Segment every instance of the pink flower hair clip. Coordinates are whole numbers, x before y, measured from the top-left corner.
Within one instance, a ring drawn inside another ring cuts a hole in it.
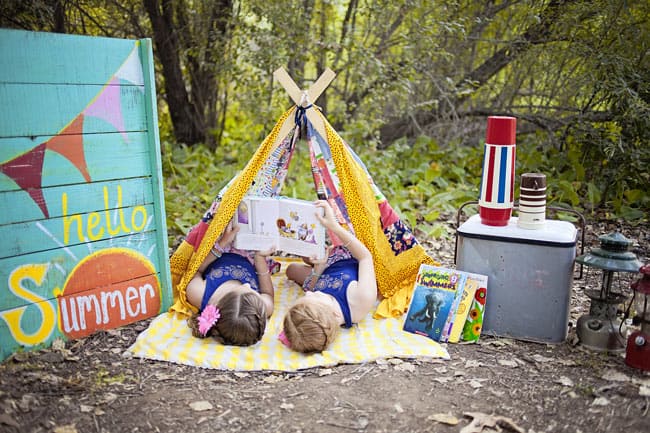
[[[282,330],[278,336],[278,340],[284,345],[289,348],[291,348],[291,344],[288,338],[284,332]]]
[[[199,330],[198,328],[200,334],[205,337],[207,333],[217,322],[220,317],[220,313],[218,308],[211,304],[208,304],[201,313],[198,318]]]

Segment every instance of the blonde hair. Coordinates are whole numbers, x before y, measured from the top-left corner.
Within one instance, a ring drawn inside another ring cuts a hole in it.
[[[198,313],[194,314],[187,322],[192,331],[192,335],[199,338],[211,337],[225,345],[248,346],[254,344],[261,339],[265,331],[266,323],[266,308],[260,296],[253,292],[242,293],[230,292],[222,297],[216,305],[219,309],[220,317],[215,325],[205,335],[201,335],[198,330]]]
[[[322,352],[333,341],[337,334],[340,327],[338,320],[331,312],[321,306],[306,302],[297,303],[290,307],[284,318],[284,332],[290,343],[291,349],[304,353],[309,353]]]

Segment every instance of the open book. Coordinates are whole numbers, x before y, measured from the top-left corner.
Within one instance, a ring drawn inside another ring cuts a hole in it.
[[[240,204],[233,220],[240,228],[234,243],[235,248],[250,250],[265,250],[275,246],[277,250],[290,254],[307,257],[324,258],[326,254],[325,237],[325,229],[316,217],[316,213],[323,215],[323,209],[316,207],[313,202],[283,197],[266,197],[246,196]]]

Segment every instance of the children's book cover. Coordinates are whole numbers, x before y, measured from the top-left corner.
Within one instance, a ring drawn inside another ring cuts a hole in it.
[[[479,274],[468,274],[464,286],[461,300],[460,301],[456,312],[454,321],[449,334],[448,341],[455,344],[461,340],[463,331],[473,303],[475,299],[476,292],[480,290],[486,291],[488,278],[487,276]]]
[[[457,289],[464,278],[463,273],[455,270],[423,264],[419,270],[411,300],[403,327],[405,331],[427,336],[433,340],[440,341],[444,326],[447,321],[455,299]]]
[[[440,342],[447,342],[450,336],[451,331],[453,326],[459,318],[457,316],[461,301],[465,295],[466,278],[468,278],[463,274],[460,279],[451,308],[450,309],[441,335]],[[466,315],[460,319],[464,322]]]
[[[240,227],[234,243],[235,248],[251,250],[264,250],[275,246],[277,250],[300,256],[309,257],[323,258],[326,252],[325,239],[325,229],[316,217],[316,213],[323,214],[323,210],[315,206],[313,202],[282,197],[278,198],[246,196],[241,202],[234,218],[234,223]]]
[[[479,287],[476,291],[471,304],[462,332],[462,340],[468,342],[474,342],[479,340],[481,333],[487,294],[487,277],[484,276],[485,280],[481,280]]]

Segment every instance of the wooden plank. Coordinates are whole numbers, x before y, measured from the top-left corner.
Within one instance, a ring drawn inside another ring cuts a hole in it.
[[[0,290],[0,311],[5,311],[28,305],[34,299],[53,299],[55,290],[64,288],[68,279],[73,271],[89,256],[108,250],[117,251],[124,251],[136,249],[140,251],[141,259],[147,259],[153,263],[161,247],[157,242],[155,231],[151,230],[109,239],[88,244],[78,244],[54,251],[40,251],[21,256],[7,257],[0,259],[0,279],[15,287],[11,290]],[[125,280],[153,274],[152,270],[131,272]],[[15,285],[19,282],[26,291],[33,295],[31,300],[24,294],[16,294],[21,290]],[[108,284],[109,279],[105,279],[103,283],[90,284],[87,289],[93,289]],[[42,280],[37,277],[37,267],[42,267]],[[15,274],[21,269],[26,269],[22,278]]]
[[[273,74],[275,78],[282,86],[287,92],[296,105],[301,105],[302,92],[301,90],[294,81],[289,75],[284,68],[281,67],[275,70]]]
[[[136,60],[139,53],[137,49],[138,41],[108,38],[33,32],[3,29],[0,33],[0,59],[11,59],[11,63],[3,61],[3,66],[0,70],[0,82],[60,84],[94,84],[103,85],[126,63],[131,53],[135,50]],[[138,73],[132,73],[134,84],[142,84],[142,77],[137,81]]]
[[[65,85],[0,83],[0,137],[28,137],[46,135],[56,135],[62,132],[83,112],[83,133],[145,131],[146,127],[144,92],[142,86],[124,85],[117,86],[87,85]],[[119,101],[114,100],[119,97]]]
[[[314,104],[318,98],[326,89],[335,77],[336,73],[331,70],[330,68],[326,68],[324,72],[320,76],[314,84],[308,89],[308,93],[309,99]]]
[[[152,163],[152,154],[155,150],[149,148],[147,133],[142,132],[124,134],[114,133],[68,136],[64,137],[63,141],[67,140],[71,143],[82,141],[83,159],[86,164],[89,177],[92,182],[98,182],[149,175],[158,171]],[[41,177],[38,183],[43,187],[66,185],[78,183],[88,183],[82,172],[69,160],[56,151],[46,150],[43,156],[43,162],[39,165],[37,153],[28,158],[35,165],[42,166]],[[39,144],[45,143],[50,137],[45,137],[41,140],[33,140],[23,137],[0,139],[0,165],[35,150]],[[21,183],[35,175],[32,171],[24,170],[12,176],[0,173],[0,191],[11,191],[22,190]]]
[[[168,293],[172,294],[172,286],[166,226],[166,215],[164,193],[165,182],[162,175],[162,165],[157,112],[157,103],[155,81],[155,65],[153,57],[153,48],[151,39],[140,39],[140,57],[142,61],[142,73],[145,86],[145,111],[147,115],[148,146],[151,166],[159,169],[151,170],[154,204],[154,209],[158,210],[154,214],[154,226],[165,229],[159,233],[158,241],[159,247],[156,251],[158,252],[157,263],[160,271],[161,285]]]
[[[96,241],[105,240],[118,236],[141,232],[153,229],[153,216],[157,210],[150,204],[146,204],[67,215],[56,218],[50,218],[35,222],[22,222],[0,226],[0,237],[3,241],[4,245],[0,252],[0,258],[23,255],[35,252],[53,250],[79,244],[91,244]]]
[[[70,215],[91,211],[100,211],[145,204],[154,204],[155,208],[152,180],[150,177],[139,177],[88,184],[84,183],[44,188],[42,189],[45,202],[49,204],[48,209],[50,218],[62,217],[64,212],[62,204],[65,199],[66,213]],[[27,197],[27,192],[20,190],[0,192],[0,206],[3,210],[0,214],[0,226],[12,223],[42,221],[44,216],[41,210],[34,201]]]

